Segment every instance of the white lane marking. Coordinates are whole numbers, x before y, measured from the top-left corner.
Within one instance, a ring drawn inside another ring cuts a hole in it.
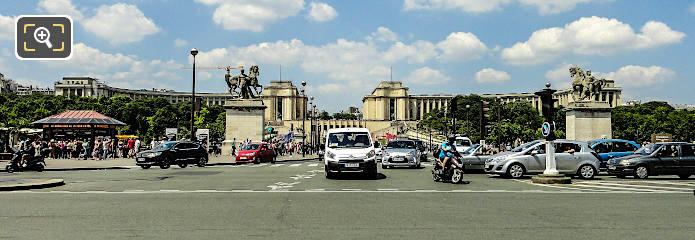
[[[377,189],[377,191],[398,191],[398,189]]]
[[[315,164],[310,164],[307,166],[311,167],[315,167],[318,166],[318,163],[313,163]]]
[[[615,187],[596,185],[580,184],[582,187],[591,188],[605,189],[618,190],[623,190],[641,192],[639,191],[646,192],[666,192],[661,190],[647,189],[634,188],[620,187]]]
[[[292,164],[287,167],[297,167],[301,165],[301,163],[296,163],[298,164]]]
[[[268,165],[267,163],[262,163],[264,164],[256,164],[252,166],[249,167],[254,167],[254,168],[258,167],[262,167]]]
[[[307,189],[309,190],[305,190],[308,191],[325,191],[325,189]]]
[[[686,186],[695,187],[695,182],[689,182],[691,183],[685,182],[671,182],[662,181],[658,182],[654,182],[652,183],[659,184],[673,185]]]
[[[675,190],[688,191],[692,191],[692,189],[684,188],[666,187],[649,185],[639,184],[622,184],[618,183],[598,182],[580,182],[577,184],[586,185],[584,184],[592,185],[590,184],[605,185],[610,186],[627,187],[631,187],[639,189],[644,188],[653,188],[659,190]]]
[[[180,190],[158,190],[161,192],[180,192]]]
[[[286,190],[293,187],[295,185],[301,183],[299,182],[286,183],[284,182],[277,182],[274,184],[266,186],[271,189],[269,190],[271,191]]]
[[[571,191],[561,190],[556,191],[530,190],[459,190],[437,191],[429,191],[421,192],[410,190],[387,191],[369,190],[346,189],[342,190],[327,190],[313,189],[309,190],[302,190],[290,191],[286,190],[280,191],[258,190],[218,190],[214,191],[206,190],[183,190],[172,192],[153,191],[131,192],[81,191],[68,191],[64,192],[50,191],[18,191],[0,192],[0,194],[56,194],[54,193],[63,194],[67,193],[72,194],[159,194],[196,193],[273,193],[277,192],[290,193],[386,193],[410,193],[429,194],[452,193],[485,193],[489,194],[504,193],[516,193],[539,194],[692,194],[692,192],[662,191],[645,192],[629,191],[583,191],[575,190]]]
[[[144,190],[124,190],[124,192],[144,192]]]
[[[303,175],[299,174],[301,175],[297,175],[290,177],[288,177],[294,180],[305,179],[309,179],[315,176],[316,176],[316,174],[308,175]]]
[[[439,190],[432,190],[428,189],[424,190],[418,189],[414,191],[417,192],[436,192]]]
[[[280,167],[286,165],[284,164],[275,164],[271,166],[269,167]]]
[[[340,189],[343,191],[362,191],[362,189]]]

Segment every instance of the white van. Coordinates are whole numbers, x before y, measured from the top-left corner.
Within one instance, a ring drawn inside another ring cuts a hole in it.
[[[341,173],[363,173],[369,178],[377,178],[377,167],[375,159],[375,152],[374,143],[368,128],[337,128],[335,129],[329,129],[326,134],[324,161],[326,178],[332,178]]]
[[[469,149],[472,145],[472,144],[471,140],[467,137],[463,137],[459,136],[460,137],[456,137],[456,139],[454,145],[459,153],[462,153]]]

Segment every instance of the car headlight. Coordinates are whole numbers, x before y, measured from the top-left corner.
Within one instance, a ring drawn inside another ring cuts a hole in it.
[[[150,153],[146,154],[145,158],[146,157],[154,157],[158,156],[162,154],[162,152],[152,152],[154,153]]]
[[[372,150],[366,155],[366,158],[371,158],[375,156],[375,152],[376,151]]]
[[[336,157],[335,153],[328,151],[326,153],[326,157],[329,159],[334,159]]]
[[[629,160],[622,160],[621,159],[620,164],[623,165],[629,166],[631,164]]]

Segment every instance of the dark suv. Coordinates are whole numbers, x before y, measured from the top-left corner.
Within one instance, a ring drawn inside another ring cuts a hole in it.
[[[188,166],[188,164],[195,164],[200,167],[204,167],[207,163],[208,159],[208,155],[205,149],[199,144],[194,142],[178,141],[168,141],[170,142],[165,142],[155,147],[151,150],[142,152],[137,155],[136,164],[144,169],[147,169],[154,165],[156,165],[163,169],[167,169],[173,164],[177,164],[179,167],[184,168]]]
[[[631,155],[612,159],[608,161],[608,172],[621,178],[627,175],[632,175],[636,178],[644,179],[651,175],[678,175],[681,179],[686,179],[695,173],[695,144],[670,142],[672,143],[655,143],[644,146]]]

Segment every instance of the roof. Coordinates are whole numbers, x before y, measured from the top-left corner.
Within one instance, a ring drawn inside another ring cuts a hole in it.
[[[126,125],[126,124],[118,120],[109,117],[99,113],[95,111],[81,110],[69,110],[64,112],[50,116],[45,118],[31,123],[35,125],[46,124],[89,124],[112,125]]]
[[[370,131],[366,128],[331,128],[333,129],[328,129],[327,133],[345,132],[368,132]]]

